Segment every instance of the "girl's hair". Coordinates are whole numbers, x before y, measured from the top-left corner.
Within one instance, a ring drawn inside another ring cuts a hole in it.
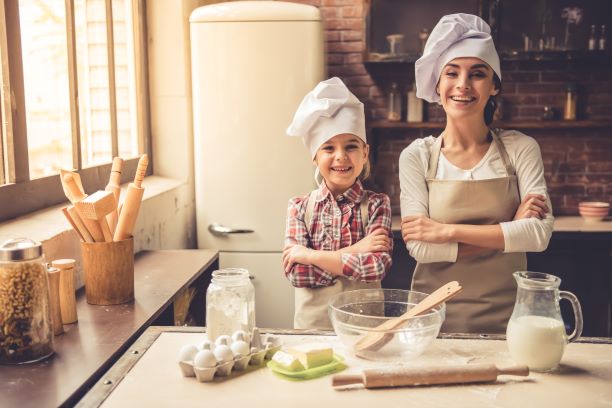
[[[490,96],[485,106],[484,113],[484,120],[487,126],[490,125],[493,120],[493,117],[498,106],[496,98],[501,92],[502,88],[501,81],[497,74],[493,72],[493,83],[495,87],[499,92],[494,96]]]
[[[364,164],[362,171],[358,177],[362,181],[367,179],[370,175],[371,171],[371,166],[369,158],[369,154]]]

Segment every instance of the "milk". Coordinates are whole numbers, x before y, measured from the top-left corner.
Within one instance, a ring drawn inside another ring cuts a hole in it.
[[[565,329],[562,321],[552,318],[532,315],[528,315],[509,320],[507,331],[507,342],[511,356],[516,363],[525,364],[532,370],[537,371],[550,371],[558,366],[562,357],[567,340]]]

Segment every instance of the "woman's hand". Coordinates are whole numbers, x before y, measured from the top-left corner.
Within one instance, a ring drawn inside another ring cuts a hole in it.
[[[283,250],[283,265],[285,272],[289,272],[294,264],[312,265],[311,256],[314,251],[306,247],[299,245],[287,245]]]
[[[386,230],[382,228],[378,228],[351,246],[341,249],[340,252],[351,253],[382,252],[391,250],[391,240],[387,234]]]
[[[434,221],[424,215],[410,215],[402,218],[401,225],[402,235],[404,242],[414,240],[432,243],[445,243],[450,241],[451,237],[451,229],[449,225]]]
[[[543,219],[549,211],[549,209],[546,203],[546,199],[544,195],[536,194],[527,194],[523,199],[516,212],[514,219],[515,220],[530,218],[535,217],[539,219]]]

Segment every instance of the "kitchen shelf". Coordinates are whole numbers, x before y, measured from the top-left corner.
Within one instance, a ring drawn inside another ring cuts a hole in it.
[[[502,62],[507,61],[543,61],[561,62],[566,61],[586,61],[596,63],[607,63],[612,62],[612,54],[609,50],[599,51],[577,50],[569,50],[565,51],[561,50],[552,50],[548,51],[506,51],[500,53],[500,58]],[[411,53],[395,55],[375,53],[365,53],[363,59],[365,67],[374,68],[382,66],[411,66],[420,58],[420,54]]]
[[[521,120],[519,121],[507,121],[493,122],[491,126],[495,128],[512,129],[582,129],[603,128],[612,127],[612,120],[584,120],[564,121],[560,120],[552,121],[540,121],[536,120],[530,121]],[[446,122],[420,122],[416,123],[400,122],[392,122],[383,120],[369,122],[368,127],[372,129],[443,129]]]

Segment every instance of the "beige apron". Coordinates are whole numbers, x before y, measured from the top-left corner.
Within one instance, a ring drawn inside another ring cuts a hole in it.
[[[340,277],[335,280],[334,284],[326,287],[312,288],[295,288],[295,303],[294,328],[299,329],[312,329],[331,330],[333,329],[328,313],[328,303],[332,296],[339,293],[351,290],[378,288],[382,287],[380,281],[372,282],[353,281],[343,277]],[[305,217],[305,224],[310,232],[315,196],[314,191],[310,196],[307,205]],[[367,224],[369,219],[367,206],[368,198],[367,193],[360,204],[360,213],[364,230],[364,237]]]
[[[512,312],[516,293],[516,284],[512,272],[526,269],[526,253],[504,253],[499,250],[491,250],[472,257],[451,262],[442,262],[418,264],[413,275],[412,290],[430,293],[449,281],[459,281],[463,288],[462,292],[447,303],[446,318],[442,328],[442,332],[477,333],[505,333],[507,323]],[[507,172],[507,177],[481,180],[435,180],[443,136],[438,137],[430,158],[427,179],[429,194],[429,214],[431,219],[443,223],[489,225],[512,220],[520,203],[520,199],[516,175],[503,144],[495,132],[491,131],[493,142],[499,153]]]

